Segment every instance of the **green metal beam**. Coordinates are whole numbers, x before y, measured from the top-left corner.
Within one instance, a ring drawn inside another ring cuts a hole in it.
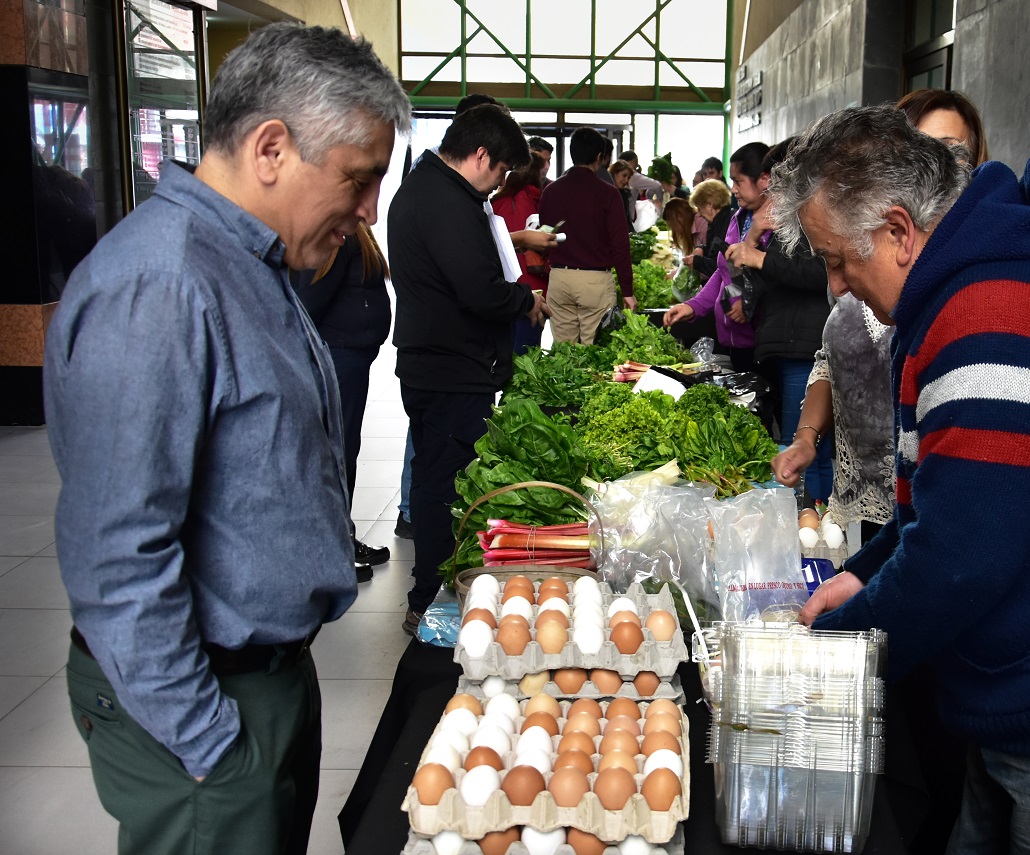
[[[712,100],[684,74],[680,68],[673,63],[664,53],[659,50],[657,43],[648,38],[645,34],[641,33],[641,37],[654,49],[656,57],[670,66],[695,94],[703,100],[709,102]],[[655,66],[656,70],[655,83],[655,94],[656,100],[660,100],[659,96],[658,75],[661,63],[656,61]]]
[[[725,105],[709,101],[705,102],[634,100],[613,100],[578,98],[503,98],[505,105],[514,110],[529,110],[609,112],[632,112],[707,115],[723,115]],[[453,109],[461,98],[454,97],[439,97],[419,95],[409,97],[413,107],[427,109]]]
[[[436,74],[444,68],[450,60],[462,53],[466,43],[464,42],[445,56],[441,62],[421,81],[414,87],[409,95],[414,96],[433,80]],[[480,32],[481,28],[478,28],[470,38],[474,38]],[[464,93],[465,87],[463,84],[462,90]]]
[[[724,176],[729,174],[729,166],[731,127],[731,117],[732,79],[733,75],[732,64],[732,57],[735,11],[735,0],[727,0],[725,46],[724,109],[724,137],[723,150]]]

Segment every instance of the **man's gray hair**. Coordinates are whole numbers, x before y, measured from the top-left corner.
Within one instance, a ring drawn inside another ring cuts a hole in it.
[[[773,169],[768,192],[781,241],[789,254],[801,239],[800,212],[809,201],[818,196],[830,219],[830,230],[848,241],[860,257],[867,259],[873,255],[873,233],[886,222],[885,215],[893,205],[907,210],[917,228],[927,232],[951,208],[968,183],[969,171],[946,144],[916,130],[902,112],[890,106],[842,109],[817,121],[796,141],[786,159]]]
[[[394,75],[384,66],[365,39],[354,40],[339,30],[274,22],[254,32],[247,40],[228,55],[214,77],[204,117],[204,138],[208,148],[234,155],[245,138],[263,122],[277,118],[286,124],[304,160],[319,165],[331,148],[341,145],[365,145],[369,140],[372,120],[391,124],[403,134],[411,131],[411,104]]]

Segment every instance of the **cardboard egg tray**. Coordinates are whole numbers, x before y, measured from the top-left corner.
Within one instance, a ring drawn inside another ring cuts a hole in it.
[[[561,827],[572,827],[591,833],[604,840],[621,840],[630,835],[639,835],[652,844],[663,845],[673,839],[679,823],[689,815],[689,721],[681,712],[680,755],[683,761],[683,772],[680,778],[682,794],[674,799],[668,811],[656,811],[651,809],[639,791],[643,781],[642,771],[645,758],[639,752],[635,758],[638,769],[635,779],[638,788],[621,810],[606,810],[592,790],[598,772],[587,775],[591,788],[576,807],[559,807],[546,789],[538,794],[530,806],[513,806],[502,789],[492,792],[483,806],[467,805],[461,797],[460,787],[465,771],[461,768],[454,772],[455,787],[445,791],[438,805],[422,805],[414,787],[410,785],[401,808],[408,813],[411,828],[419,834],[431,836],[445,830],[454,830],[469,840],[477,840],[488,832],[505,830],[515,825],[548,831]],[[552,738],[552,762],[564,730],[565,715],[571,703],[563,702],[558,734]],[[515,751],[510,751],[502,758],[505,768],[500,781],[515,762]],[[440,730],[439,722],[416,768],[421,768],[429,751],[429,746]],[[596,769],[600,759],[597,749],[603,737],[603,733],[594,738],[595,751],[592,757]],[[520,716],[515,722],[516,735],[520,730],[524,717]],[[640,703],[640,719],[644,719],[647,703]],[[549,783],[552,771],[544,775],[545,783]]]
[[[408,841],[400,855],[439,855],[430,838],[421,837],[409,829]],[[647,855],[685,855],[685,841],[682,827],[678,826],[677,831],[671,841],[660,846],[653,846]],[[482,849],[475,841],[466,840],[458,851],[458,855],[482,855]],[[530,855],[528,848],[519,840],[510,845],[506,855]],[[577,855],[569,844],[562,844],[554,851],[554,855]],[[602,855],[621,855],[617,845],[611,844],[603,851]]]
[[[598,668],[616,671],[626,680],[630,680],[642,671],[655,672],[661,680],[668,681],[673,677],[680,662],[687,660],[689,656],[682,633],[678,629],[670,641],[657,642],[649,629],[643,628],[644,641],[634,654],[622,654],[610,639],[610,628],[605,624],[602,628],[606,639],[597,654],[586,654],[571,640],[574,623],[570,625],[570,640],[559,653],[545,654],[535,640],[536,630],[533,626],[540,606],[534,605],[530,631],[532,639],[522,654],[510,657],[496,640],[490,643],[483,658],[472,658],[460,642],[455,647],[454,661],[461,665],[467,678],[479,682],[489,676],[498,675],[509,681],[518,681],[528,674],[563,668]],[[642,586],[635,581],[624,594],[615,594],[605,582],[599,584],[602,596],[602,611],[606,617],[608,605],[619,597],[627,597],[635,603],[642,624],[653,610],[666,610],[676,619],[675,603],[667,586],[655,595],[646,594]],[[575,594],[570,590],[569,605],[575,606]]]
[[[639,695],[631,681],[625,681],[619,691],[614,695],[602,692],[588,679],[574,696],[563,692],[553,680],[545,683],[541,691],[558,699],[590,698],[598,701],[619,697],[625,697],[635,701],[642,701],[662,699],[669,699],[681,706],[685,701],[685,695],[678,674],[667,681],[663,680],[654,694],[649,696]],[[482,681],[476,682],[470,681],[466,676],[460,676],[456,692],[470,694],[482,702],[489,700],[483,691]],[[504,691],[519,700],[525,700],[531,696],[521,691],[517,682],[506,682]]]

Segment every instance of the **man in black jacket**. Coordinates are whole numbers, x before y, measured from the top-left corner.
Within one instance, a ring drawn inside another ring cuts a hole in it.
[[[541,324],[545,306],[526,284],[506,281],[484,206],[508,170],[529,163],[529,148],[516,121],[496,105],[482,105],[457,116],[443,138],[438,155],[428,150],[397,192],[388,214],[388,236],[393,283],[397,294],[394,340],[403,403],[410,420],[415,455],[412,463],[411,512],[416,558],[404,629],[411,634],[441,585],[437,567],[451,554],[454,544],[450,506],[456,498],[453,477],[475,458],[474,444],[483,434],[496,395],[512,374],[512,321],[524,315]]]

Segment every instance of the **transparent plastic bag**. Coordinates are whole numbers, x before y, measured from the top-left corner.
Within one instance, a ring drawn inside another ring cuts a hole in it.
[[[763,489],[759,488],[730,499],[705,499],[713,527],[715,566],[722,614],[726,621],[769,620],[774,621],[791,620],[808,599],[808,590],[802,569],[796,519],[796,500],[792,490],[784,488]]]

